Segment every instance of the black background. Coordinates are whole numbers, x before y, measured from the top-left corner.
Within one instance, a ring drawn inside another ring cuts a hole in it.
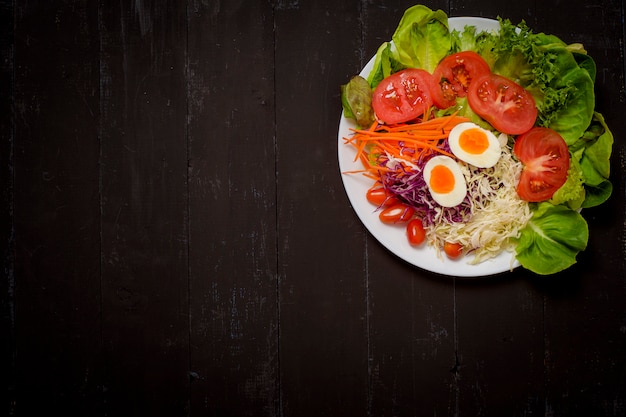
[[[1,415],[154,416],[626,416],[626,287],[624,21],[623,1],[429,1],[424,4],[454,16],[504,17],[584,46],[597,63],[596,104],[615,135],[612,163],[613,197],[601,207],[583,211],[590,228],[589,246],[570,270],[545,278],[520,269],[486,279],[445,278],[413,267],[396,258],[367,233],[347,201],[337,163],[337,131],[341,109],[338,87],[361,69],[382,42],[389,39],[409,1],[286,0],[282,1],[4,1],[0,1],[0,88],[2,276],[0,283]]]

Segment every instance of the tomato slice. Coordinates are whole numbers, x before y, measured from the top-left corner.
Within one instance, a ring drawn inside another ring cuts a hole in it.
[[[518,195],[524,200],[531,202],[538,202],[550,199],[553,195],[566,181],[570,162],[570,156],[567,144],[557,132],[551,129],[543,127],[535,127],[517,138],[512,151],[524,165],[517,188]]]
[[[455,104],[457,97],[465,97],[470,86],[474,79],[491,72],[488,63],[476,52],[468,51],[464,51],[447,56],[440,62],[433,72],[434,83],[439,87],[434,89],[433,94],[433,102],[437,107],[442,109],[447,108]]]
[[[423,114],[432,104],[432,99],[430,91],[430,87],[432,84],[432,75],[426,71],[421,69],[406,69],[395,73],[383,79],[375,89],[372,98],[372,107],[378,119],[387,124],[392,124],[406,122],[415,119]]]
[[[504,134],[518,135],[526,132],[533,127],[537,116],[537,110],[534,99],[530,93],[517,83],[502,76],[491,73],[477,78],[470,86],[468,92],[468,102],[473,111],[486,120],[496,129]]]

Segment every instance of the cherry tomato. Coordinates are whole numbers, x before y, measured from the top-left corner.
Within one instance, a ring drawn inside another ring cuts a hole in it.
[[[409,221],[415,212],[413,208],[404,204],[400,203],[388,207],[384,209],[380,212],[379,217],[380,221],[387,224],[404,223]]]
[[[367,200],[371,203],[379,207],[384,207],[394,205],[399,203],[399,200],[395,197],[387,192],[384,187],[380,186],[374,186],[367,191],[366,196]]]
[[[446,242],[444,244],[444,251],[448,257],[454,259],[454,258],[458,258],[462,253],[463,249],[462,245],[458,243]]]
[[[503,133],[514,135],[525,133],[534,126],[537,115],[537,110],[534,99],[530,93],[517,83],[499,75],[489,73],[476,78],[470,85],[468,92],[468,103],[473,111],[491,124],[494,128]]]
[[[424,113],[432,104],[432,100],[430,90],[432,83],[432,76],[425,70],[411,68],[399,71],[383,79],[374,91],[372,99],[372,106],[376,114],[377,118],[385,123],[390,124],[405,122],[415,119]]]
[[[521,136],[517,137],[512,151],[524,165],[517,188],[517,192],[521,199],[531,202],[538,202],[550,199],[553,195],[566,181],[570,162],[570,157],[567,144],[557,132],[551,129],[543,127],[536,127]]]
[[[411,245],[419,245],[425,241],[426,233],[421,220],[416,218],[409,221],[407,225],[407,236],[408,240]]]
[[[447,108],[455,104],[457,97],[465,97],[469,87],[473,80],[483,75],[490,73],[490,68],[486,61],[477,53],[470,51],[464,51],[447,56],[438,64],[433,73],[433,78],[437,87],[433,92],[433,102],[439,108]]]

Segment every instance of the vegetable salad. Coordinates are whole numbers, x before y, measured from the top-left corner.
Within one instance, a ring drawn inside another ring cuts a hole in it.
[[[451,257],[472,252],[474,263],[479,263],[510,250],[523,267],[542,275],[560,272],[575,263],[577,254],[586,248],[589,231],[580,209],[600,205],[610,197],[613,188],[609,179],[613,137],[601,114],[595,110],[595,63],[580,44],[566,44],[555,36],[534,32],[522,22],[517,25],[499,17],[499,31],[479,31],[475,26],[467,26],[462,30],[450,30],[446,13],[417,4],[405,12],[390,42],[384,42],[377,51],[372,71],[365,77],[355,76],[341,88],[344,116],[355,120],[357,127],[345,141],[347,146],[354,146],[364,168],[361,172],[373,180],[367,196],[385,223],[406,223],[409,242],[419,250],[420,245],[427,244]]]

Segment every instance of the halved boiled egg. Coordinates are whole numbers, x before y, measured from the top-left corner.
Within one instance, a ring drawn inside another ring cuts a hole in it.
[[[501,155],[501,146],[499,141],[492,132],[477,125],[471,122],[465,122],[457,125],[450,131],[448,140],[451,151],[457,158],[474,166],[480,168],[488,168],[494,166],[498,161]]]
[[[424,168],[423,175],[431,195],[438,204],[444,207],[453,207],[459,205],[465,198],[467,191],[467,187],[465,178],[457,162],[450,157],[441,155],[442,156],[436,156],[427,161]]]

